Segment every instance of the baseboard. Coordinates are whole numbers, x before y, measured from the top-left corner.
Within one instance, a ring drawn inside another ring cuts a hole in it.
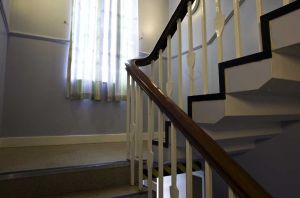
[[[86,135],[78,135],[56,136],[44,136],[22,137],[16,137],[0,138],[0,148],[19,147],[42,146],[64,145],[79,144],[105,143],[122,142],[126,142],[127,138],[125,133],[120,133],[118,134],[108,134]],[[144,133],[144,135],[143,139],[147,141],[147,133]],[[155,131],[154,137],[157,137],[157,133]]]

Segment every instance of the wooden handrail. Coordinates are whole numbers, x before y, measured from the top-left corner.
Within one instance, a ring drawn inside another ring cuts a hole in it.
[[[163,32],[154,48],[150,54],[150,55],[144,58],[138,59],[136,61],[136,65],[140,67],[141,66],[145,66],[151,64],[151,62],[157,60],[158,58],[159,51],[160,49],[164,50],[166,48],[167,44],[167,40],[168,36],[171,36],[172,37],[175,33],[177,29],[177,22],[180,18],[181,22],[185,16],[187,12],[187,6],[188,2],[192,2],[192,3],[196,0],[181,0],[181,1],[175,11],[168,23],[166,27]]]
[[[163,94],[163,92],[140,70],[136,64],[137,60],[132,60],[126,64],[126,70],[147,95],[153,100],[163,113],[167,115],[176,128],[180,130],[193,146],[201,153],[204,158],[217,172],[239,197],[246,198],[250,197],[257,198],[272,197],[238,164],[204,131],[180,108],[169,98]]]
[[[158,88],[156,84],[149,79],[138,67],[148,65],[153,61],[158,59],[159,50],[165,50],[167,43],[167,39],[169,35],[173,36],[177,29],[177,21],[183,19],[187,12],[187,5],[189,1],[194,2],[194,0],[181,0],[178,6],[150,55],[144,58],[131,60],[126,64],[126,70],[147,95],[153,100],[163,113],[167,115],[176,128],[180,130],[193,146],[201,153],[204,158],[234,191],[239,197],[251,197],[255,198],[270,197],[272,196],[267,192],[237,163],[208,135],[179,107]]]

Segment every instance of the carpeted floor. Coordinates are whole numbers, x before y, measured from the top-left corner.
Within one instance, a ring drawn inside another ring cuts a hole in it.
[[[52,168],[73,166],[95,164],[99,164],[126,160],[126,143],[101,143],[97,144],[80,144],[74,145],[52,146],[25,147],[19,148],[0,148],[0,173],[9,172],[39,169]],[[145,146],[145,152],[146,150],[146,143]]]

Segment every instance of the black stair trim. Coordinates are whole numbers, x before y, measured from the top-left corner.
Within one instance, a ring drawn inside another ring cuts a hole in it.
[[[169,148],[169,138],[170,140],[169,135],[170,137],[169,133],[170,134],[171,121],[165,121],[164,128],[165,128],[164,133],[165,131],[165,138],[163,143],[163,147],[165,148]],[[158,146],[159,144],[158,140],[153,140],[152,143],[153,146]]]
[[[260,17],[261,25],[262,48],[262,52],[257,53],[242,57],[219,63],[218,65],[219,73],[219,93],[203,95],[198,95],[188,96],[188,114],[192,119],[192,103],[196,101],[224,100],[226,99],[225,74],[225,69],[242,65],[267,59],[272,58],[271,38],[270,35],[270,21],[274,19],[282,16],[299,9],[300,7],[300,0],[295,1],[290,3],[289,4],[275,10]]]
[[[38,169],[9,172],[0,173],[0,181],[9,180],[32,177],[36,177],[48,175],[53,175],[65,173],[69,173],[86,171],[103,169],[110,168],[114,168],[126,166],[130,166],[128,161],[119,161],[117,162],[106,163],[96,164],[83,165],[73,166],[60,167],[52,168]]]
[[[140,192],[124,195],[112,197],[113,198],[124,198],[139,197],[143,197],[147,196],[147,191],[142,191],[144,192]],[[156,197],[154,194],[153,197]]]
[[[177,174],[181,174],[186,172],[186,162],[177,161]],[[193,163],[192,170],[193,172],[198,171],[199,171],[203,170],[201,161],[197,160],[194,160]],[[164,164],[163,171],[163,176],[170,176],[171,174],[170,169],[171,171],[171,163],[166,163],[168,164]],[[157,164],[154,164],[152,174],[152,178],[158,178],[159,176],[155,174],[159,172]],[[143,170],[143,177],[145,181],[148,177],[148,170],[146,166],[145,166]],[[180,167],[183,167],[184,169],[183,171]]]

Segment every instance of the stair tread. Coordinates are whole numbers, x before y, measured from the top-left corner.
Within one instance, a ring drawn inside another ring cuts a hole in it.
[[[116,186],[104,189],[98,190],[88,191],[84,191],[75,193],[71,193],[57,196],[47,198],[107,198],[120,196],[134,194],[139,192],[138,188],[136,186],[122,185],[120,186]]]
[[[31,170],[44,169],[64,167],[69,167],[87,165],[91,165],[125,161],[127,160],[126,153],[126,142],[120,142],[116,143],[108,143],[86,144],[63,145],[53,146],[44,146],[26,147],[4,148],[0,148],[0,174],[2,173],[22,171]]]

